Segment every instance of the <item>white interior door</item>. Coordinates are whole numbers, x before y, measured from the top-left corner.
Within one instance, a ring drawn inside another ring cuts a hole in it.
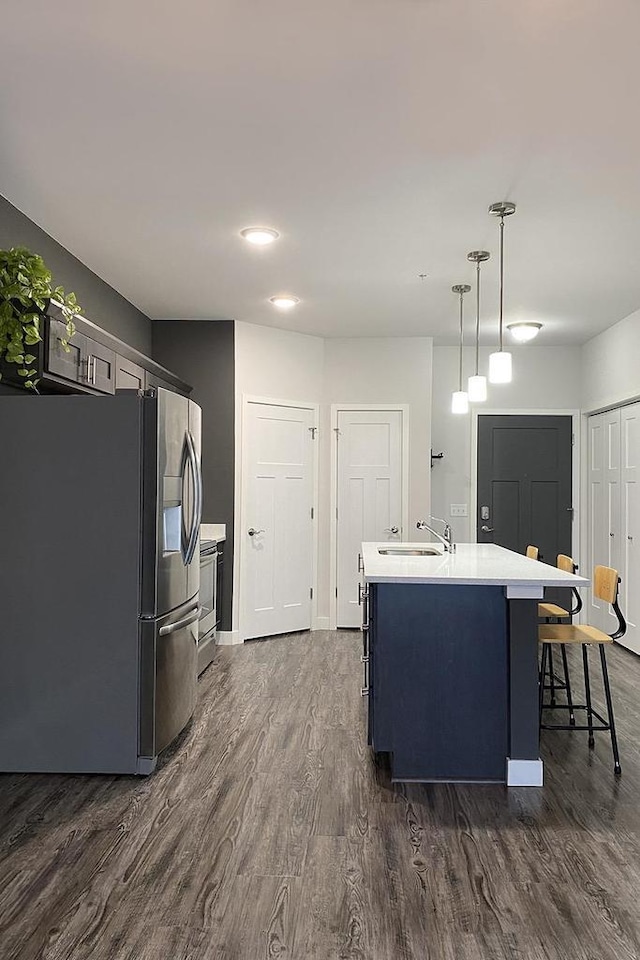
[[[640,450],[640,402],[621,408],[621,475],[620,479],[621,497],[621,510],[620,551],[622,558],[620,573],[622,580],[620,591],[620,605],[627,621],[627,632],[620,642],[635,652],[640,654],[640,631],[638,627],[640,620],[640,568],[639,549],[640,545],[637,541],[640,536],[640,476],[639,472]]]
[[[314,410],[304,408],[251,402],[246,405],[243,446],[243,520],[241,551],[241,631],[243,639],[255,638],[311,628],[311,592],[313,580],[313,447],[315,440]]]
[[[360,624],[361,616],[358,604],[358,555],[363,541],[402,540],[403,499],[402,452],[403,412],[399,410],[342,410],[337,414],[337,627],[355,627]]]

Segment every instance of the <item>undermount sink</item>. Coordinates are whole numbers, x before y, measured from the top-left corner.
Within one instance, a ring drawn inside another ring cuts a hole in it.
[[[383,555],[398,556],[442,556],[441,551],[434,547],[406,548],[399,547],[397,548],[379,548],[378,553]]]

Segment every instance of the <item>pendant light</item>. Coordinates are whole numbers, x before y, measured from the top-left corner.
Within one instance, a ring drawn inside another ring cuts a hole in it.
[[[479,373],[479,337],[480,315],[480,264],[490,259],[490,252],[482,250],[470,252],[467,256],[468,260],[476,264],[476,316],[475,339],[475,374],[468,378],[468,397],[470,402],[484,402],[487,398],[487,378]]]
[[[463,352],[464,338],[463,315],[463,296],[471,290],[470,284],[457,284],[451,287],[453,292],[459,295],[459,367],[458,390],[453,392],[452,397],[451,412],[455,414],[464,414],[468,413],[469,407],[469,402],[467,392],[463,390]]]
[[[492,204],[489,208],[489,214],[500,218],[500,255],[499,272],[500,276],[499,285],[499,350],[491,354],[489,360],[489,379],[491,383],[509,383],[512,379],[512,354],[503,350],[503,297],[504,275],[504,218],[513,214],[517,208],[513,202],[503,201]]]

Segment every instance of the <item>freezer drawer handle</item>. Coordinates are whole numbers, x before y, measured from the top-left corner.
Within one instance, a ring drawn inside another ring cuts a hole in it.
[[[173,623],[164,626],[160,628],[159,633],[160,636],[165,636],[173,633],[189,625],[199,619],[203,608],[199,606],[185,617]]]

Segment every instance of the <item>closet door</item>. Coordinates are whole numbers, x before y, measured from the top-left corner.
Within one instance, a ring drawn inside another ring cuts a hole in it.
[[[621,526],[620,549],[622,560],[619,570],[622,580],[620,594],[620,605],[628,624],[627,633],[621,642],[636,653],[640,653],[640,541],[640,475],[639,471],[640,457],[640,403],[635,403],[622,408],[620,412],[621,418],[620,436],[621,440]]]
[[[594,565],[598,563],[607,563],[609,552],[609,530],[606,522],[607,512],[606,456],[607,434],[607,414],[599,414],[588,418],[588,440],[589,462],[588,473],[589,501],[588,542],[588,570],[582,571],[591,578]],[[589,589],[585,621],[604,629],[606,622],[606,611],[601,601],[597,600]]]

